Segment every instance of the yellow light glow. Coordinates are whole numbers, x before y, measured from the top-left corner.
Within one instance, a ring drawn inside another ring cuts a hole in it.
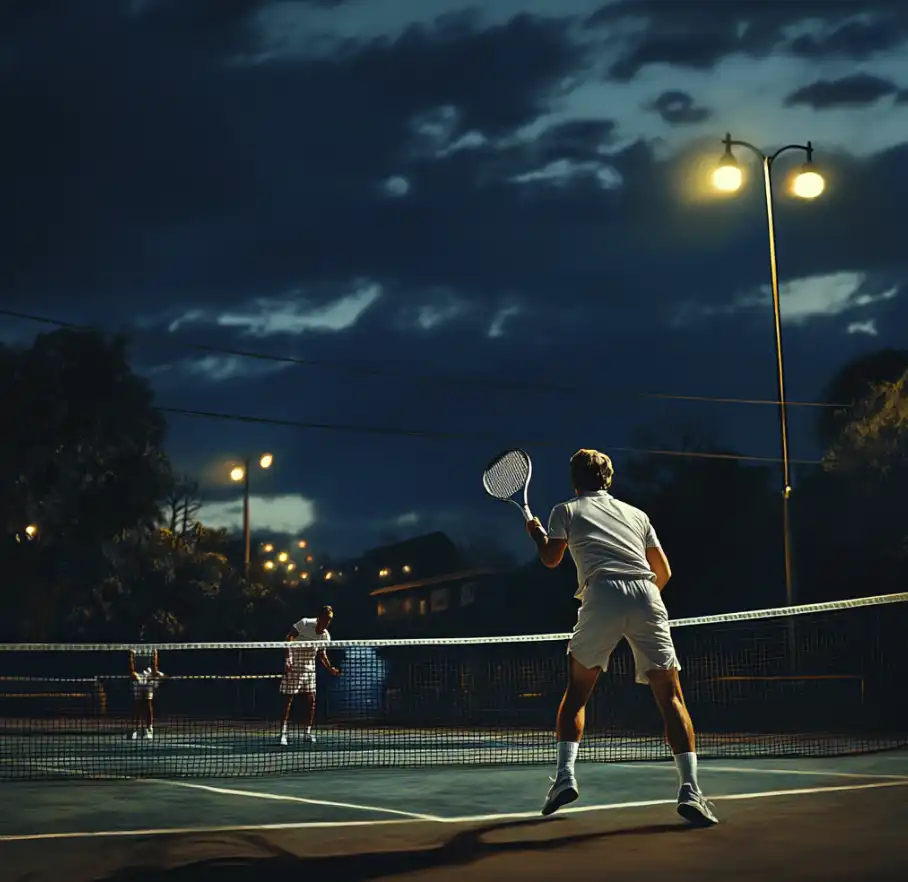
[[[298,543],[298,547],[301,549],[305,549],[307,547],[307,543],[306,540],[300,540]]]
[[[287,568],[288,572],[292,572],[295,568],[295,563],[291,562],[287,564]]]
[[[310,563],[313,561],[313,557],[311,554],[306,556],[306,562]]]
[[[385,577],[389,575],[390,571],[387,569],[382,569],[378,572],[380,577]]]
[[[25,529],[25,533],[32,539],[37,533],[38,529],[36,525],[30,523]]]
[[[712,177],[713,184],[716,189],[723,192],[735,192],[741,188],[743,180],[742,171],[737,165],[731,164],[723,164],[714,170]]]
[[[309,577],[309,573],[307,572],[301,572],[299,576],[303,579],[308,579]]]
[[[263,546],[263,550],[267,553],[269,553],[273,552],[274,548],[273,544],[269,543]]]
[[[270,454],[264,454],[260,460],[260,466],[264,469],[268,469],[273,463],[273,456]]]
[[[230,477],[232,481],[238,482],[243,480],[245,476],[245,472],[244,468],[240,467],[234,467],[230,473]]]
[[[281,552],[278,556],[278,560],[282,563],[287,562],[289,558],[289,554],[286,552]]]
[[[402,572],[405,574],[409,574],[411,571],[411,567],[408,565],[404,565],[402,568]]]
[[[275,565],[273,561],[269,560],[265,561],[263,566],[266,570],[270,570],[274,569]]]
[[[806,199],[812,199],[821,195],[825,188],[825,182],[821,174],[813,170],[806,170],[798,174],[793,183],[792,187],[792,191],[796,196]]]
[[[331,580],[333,577],[333,572],[329,571],[325,573],[325,580]]]

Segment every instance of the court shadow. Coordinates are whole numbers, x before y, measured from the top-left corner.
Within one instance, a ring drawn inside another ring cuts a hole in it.
[[[285,851],[260,835],[238,835],[237,840],[264,852],[263,856],[197,861],[167,870],[148,866],[124,868],[104,878],[103,882],[193,882],[201,878],[215,882],[254,882],[283,873],[299,874],[293,878],[331,878],[345,880],[367,880],[387,878],[416,871],[468,865],[482,858],[504,853],[531,853],[583,842],[642,836],[681,835],[698,829],[682,823],[651,824],[590,833],[549,836],[537,839],[524,837],[507,841],[489,842],[484,839],[489,833],[558,824],[567,819],[544,819],[540,818],[498,823],[462,830],[439,846],[398,850],[313,857],[301,857]]]

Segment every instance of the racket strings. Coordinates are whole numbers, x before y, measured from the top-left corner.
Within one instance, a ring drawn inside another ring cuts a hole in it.
[[[511,451],[491,464],[483,475],[483,482],[488,494],[501,499],[508,499],[525,486],[530,473],[530,466],[525,456],[516,451]]]

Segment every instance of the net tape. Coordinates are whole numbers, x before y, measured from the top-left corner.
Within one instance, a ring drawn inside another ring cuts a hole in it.
[[[483,484],[489,494],[502,499],[507,499],[523,487],[530,473],[530,467],[529,460],[526,454],[518,450],[512,450],[503,454],[489,465],[483,475]]]
[[[97,652],[101,651],[170,652],[192,650],[242,650],[302,648],[343,649],[420,646],[436,648],[447,646],[494,645],[568,641],[570,633],[478,637],[418,638],[334,641],[327,643],[320,641],[253,641],[152,643],[0,643],[0,652],[53,652],[64,651]],[[908,592],[795,606],[746,611],[709,616],[676,619],[670,621],[671,628],[712,626],[757,620],[810,615],[866,607],[908,602]]]

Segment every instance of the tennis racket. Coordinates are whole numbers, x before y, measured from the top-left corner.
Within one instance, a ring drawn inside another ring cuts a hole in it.
[[[510,502],[518,507],[527,521],[533,520],[533,516],[528,504],[528,489],[532,472],[532,465],[530,457],[525,451],[518,449],[508,449],[498,454],[487,466],[483,474],[483,485],[486,492],[495,499]],[[522,501],[516,498],[520,493]]]

